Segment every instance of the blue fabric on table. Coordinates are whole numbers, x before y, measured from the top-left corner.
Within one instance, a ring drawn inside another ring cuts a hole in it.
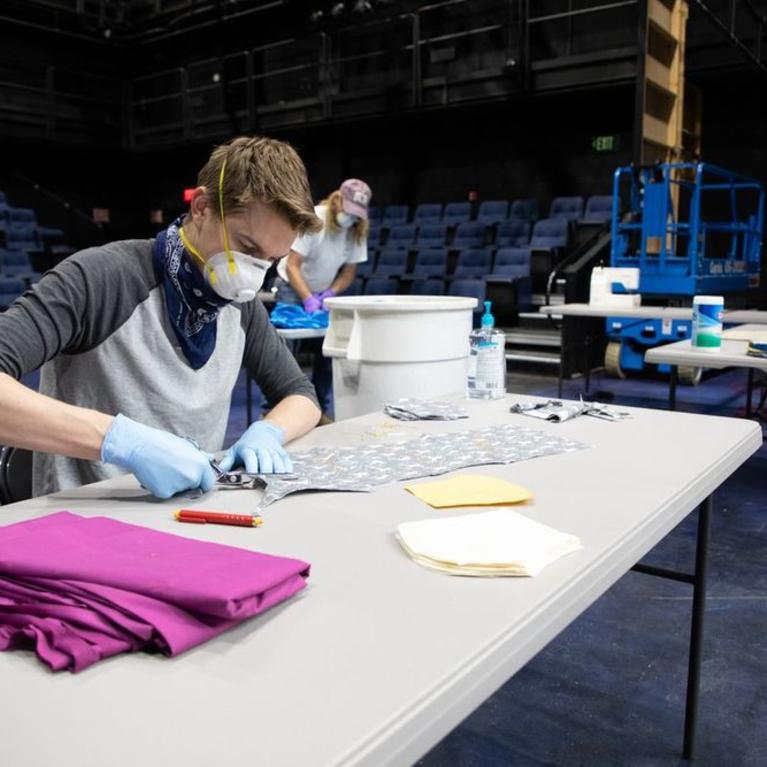
[[[289,329],[312,328],[324,328],[328,327],[329,319],[329,313],[326,311],[315,312],[310,314],[306,312],[302,306],[297,304],[277,303],[271,314],[271,322],[277,328]]]

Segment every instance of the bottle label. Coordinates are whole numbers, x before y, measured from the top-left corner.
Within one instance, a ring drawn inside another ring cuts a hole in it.
[[[484,339],[472,348],[469,358],[468,375],[468,389],[475,391],[495,392],[505,390],[505,347],[498,342]]]

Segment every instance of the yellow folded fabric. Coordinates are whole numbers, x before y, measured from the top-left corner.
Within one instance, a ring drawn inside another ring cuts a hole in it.
[[[471,475],[463,474],[444,480],[408,485],[405,489],[434,508],[444,508],[466,506],[506,505],[523,502],[533,498],[533,494],[527,489],[496,477],[481,475]]]

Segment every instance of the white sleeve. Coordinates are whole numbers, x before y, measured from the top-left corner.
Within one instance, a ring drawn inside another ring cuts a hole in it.
[[[303,257],[309,256],[313,248],[316,235],[317,234],[307,233],[302,235],[298,235],[293,243],[291,249]]]
[[[366,262],[368,258],[367,245],[366,241],[359,243],[355,242],[354,239],[351,239],[347,244],[345,262],[351,264],[356,264]]]

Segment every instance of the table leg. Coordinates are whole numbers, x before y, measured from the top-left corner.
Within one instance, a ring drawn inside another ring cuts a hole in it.
[[[701,664],[707,576],[708,552],[713,501],[713,496],[709,496],[699,507],[696,548],[695,571],[691,574],[639,563],[631,567],[634,571],[693,585],[693,594],[686,697],[683,749],[683,757],[691,761],[694,755],[695,737],[698,714]]]
[[[762,387],[763,385],[761,396],[758,403],[756,408],[755,413],[758,416],[764,406],[767,399],[767,382],[762,382]]]
[[[588,397],[590,386],[591,367],[590,362],[590,354],[592,337],[588,334],[587,334],[584,341],[585,359],[585,370],[584,393]]]
[[[749,367],[748,372],[747,389],[746,410],[745,417],[750,417],[752,412],[752,400],[754,384],[754,369]]]
[[[699,692],[707,577],[708,551],[713,503],[713,499],[710,495],[699,508],[693,595],[692,614],[684,734],[683,755],[685,759],[692,760],[694,756],[696,726],[698,717]]]
[[[674,411],[676,407],[676,394],[678,379],[678,369],[676,365],[672,365],[671,367],[669,383],[669,410]]]
[[[564,370],[565,352],[566,348],[563,340],[562,344],[560,348],[560,360],[558,378],[558,398],[561,399],[563,394],[563,382]]]

